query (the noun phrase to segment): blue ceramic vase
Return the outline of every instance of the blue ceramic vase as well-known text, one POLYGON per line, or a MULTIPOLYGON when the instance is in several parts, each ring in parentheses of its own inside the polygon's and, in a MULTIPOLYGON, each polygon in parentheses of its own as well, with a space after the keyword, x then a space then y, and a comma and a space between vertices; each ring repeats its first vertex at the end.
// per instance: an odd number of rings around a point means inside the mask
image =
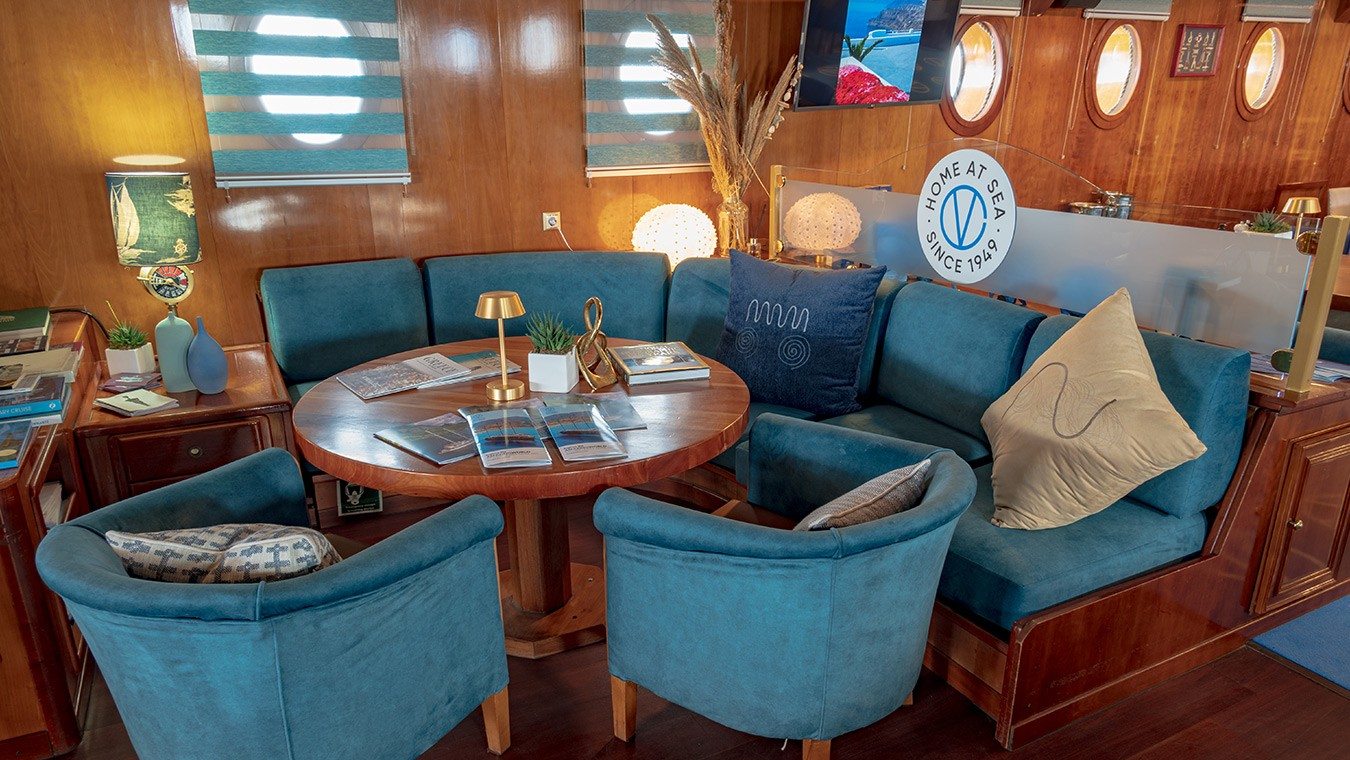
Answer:
POLYGON ((187 366, 188 374, 192 382, 201 393, 210 395, 222 392, 227 387, 228 377, 228 363, 222 347, 207 331, 203 323, 203 319, 199 316, 196 321, 197 325, 196 335, 189 346, 187 354, 187 366))

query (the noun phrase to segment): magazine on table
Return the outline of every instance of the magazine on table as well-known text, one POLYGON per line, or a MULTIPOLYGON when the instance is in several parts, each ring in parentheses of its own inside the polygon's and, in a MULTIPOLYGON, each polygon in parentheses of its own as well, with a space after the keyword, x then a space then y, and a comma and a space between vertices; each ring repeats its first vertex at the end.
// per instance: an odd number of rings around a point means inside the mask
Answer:
MULTIPOLYGON (((451 360, 469 369, 469 374, 460 375, 431 381, 423 384, 418 388, 427 388, 493 378, 500 376, 500 359, 498 353, 491 351, 481 351, 451 356, 451 360)), ((519 372, 521 367, 508 359, 507 364, 507 374, 513 374, 519 372)))
POLYGON ((527 412, 536 429, 537 434, 542 438, 548 438, 549 434, 547 426, 540 412, 544 406, 544 402, 537 398, 531 397, 514 401, 493 403, 461 407, 457 411, 461 416, 466 418, 471 414, 486 411, 506 409, 519 409, 527 412))
MULTIPOLYGON (((1319 358, 1316 362, 1313 372, 1313 380, 1325 383, 1333 383, 1350 378, 1350 365, 1319 358)), ((1274 367, 1271 363, 1271 355, 1252 352, 1251 357, 1251 371, 1271 375, 1282 378, 1287 374, 1274 367)))
POLYGON ((588 404, 573 405, 546 406, 542 413, 560 453, 565 461, 586 461, 626 456, 625 449, 596 406, 588 404))
POLYGON ((491 468, 545 466, 552 464, 552 458, 539 435, 527 410, 519 408, 500 408, 468 414, 466 420, 471 429, 484 467, 491 468))
POLYGON ((99 390, 121 393, 134 390, 158 388, 161 383, 161 376, 159 372, 150 372, 146 373, 122 373, 114 375, 105 381, 99 386, 99 390))
POLYGON ((429 383, 469 375, 470 369, 443 355, 433 353, 379 366, 358 370, 350 370, 336 375, 339 382, 363 399, 367 400, 421 387, 429 383))
POLYGON ((395 426, 375 433, 377 439, 439 465, 444 465, 472 457, 477 453, 473 434, 466 420, 455 411, 409 424, 395 426))
POLYGON ((534 397, 542 400, 546 407, 580 404, 587 404, 596 407, 610 428, 615 431, 645 429, 647 424, 630 402, 626 392, 607 392, 590 394, 568 393, 535 393, 534 397))

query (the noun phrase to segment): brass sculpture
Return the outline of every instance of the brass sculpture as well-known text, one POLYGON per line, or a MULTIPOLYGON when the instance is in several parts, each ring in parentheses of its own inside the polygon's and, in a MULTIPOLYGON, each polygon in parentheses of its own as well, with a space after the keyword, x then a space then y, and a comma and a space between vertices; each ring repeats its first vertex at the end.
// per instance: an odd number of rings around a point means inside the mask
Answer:
POLYGON ((579 338, 576 344, 576 353, 580 374, 593 391, 615 384, 618 380, 617 372, 607 346, 607 338, 600 328, 603 316, 603 306, 599 297, 589 297, 583 308, 583 317, 586 329, 585 334, 579 338), (594 321, 591 311, 593 305, 595 309, 594 321))

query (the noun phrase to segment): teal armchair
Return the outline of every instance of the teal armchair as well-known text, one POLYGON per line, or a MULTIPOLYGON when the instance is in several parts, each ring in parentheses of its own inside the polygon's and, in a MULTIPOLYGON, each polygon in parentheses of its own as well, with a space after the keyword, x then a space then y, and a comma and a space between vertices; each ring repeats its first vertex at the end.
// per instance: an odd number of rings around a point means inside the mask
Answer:
POLYGON ((312 574, 272 583, 196 585, 130 578, 102 536, 108 530, 142 532, 238 522, 309 525, 297 463, 284 450, 269 449, 204 474, 107 507, 53 529, 38 547, 37 566, 46 584, 65 600, 108 684, 137 754, 144 760, 416 758, 482 703, 491 749, 499 753, 509 744, 506 716, 507 673, 493 540, 503 527, 499 508, 485 497, 473 496, 332 566, 312 574))
POLYGON ((636 685, 734 729, 762 736, 804 740, 804 757, 827 758, 830 739, 884 718, 907 700, 918 680, 938 581, 956 521, 971 503, 977 485, 970 466, 950 451, 882 436, 768 414, 753 427, 749 445, 748 496, 752 503, 795 522, 823 503, 887 471, 932 457, 932 478, 922 503, 906 512, 858 526, 814 532, 796 532, 741 522, 682 508, 613 488, 600 496, 595 507, 595 523, 605 537, 609 663, 613 687, 616 737, 632 738, 636 685))

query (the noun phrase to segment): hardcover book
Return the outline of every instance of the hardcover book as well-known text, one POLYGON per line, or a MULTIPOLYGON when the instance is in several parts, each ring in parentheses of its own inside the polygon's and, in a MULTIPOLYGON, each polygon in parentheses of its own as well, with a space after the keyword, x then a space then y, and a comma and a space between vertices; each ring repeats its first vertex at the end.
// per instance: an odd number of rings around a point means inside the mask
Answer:
POLYGON ((565 461, 586 461, 626 456, 626 451, 613 431, 595 406, 588 404, 546 406, 542 413, 560 453, 565 461))
POLYGON ((23 375, 57 375, 62 377, 68 382, 73 382, 76 374, 83 349, 81 343, 58 345, 44 351, 29 353, 14 361, 23 365, 23 375))
MULTIPOLYGON (((497 353, 490 351, 481 351, 452 356, 451 360, 469 369, 468 374, 432 381, 424 384, 419 388, 426 388, 492 378, 500 375, 500 359, 497 353)), ((521 367, 508 359, 507 364, 507 374, 513 374, 520 371, 521 367)))
POLYGON ((0 423, 0 471, 17 468, 22 456, 27 440, 31 434, 32 426, 26 422, 10 422, 0 423))
POLYGON ((12 356, 47 350, 48 342, 48 337, 44 335, 39 337, 23 338, 0 339, 0 356, 12 356))
POLYGON ((648 426, 645 421, 629 401, 627 394, 619 392, 589 394, 567 393, 536 393, 534 397, 541 400, 546 407, 581 404, 591 405, 598 409, 601 415, 613 431, 644 429, 648 426))
POLYGON ((94 403, 100 407, 127 417, 138 417, 160 411, 178 407, 179 403, 176 399, 155 393, 149 390, 140 389, 105 398, 95 398, 94 403))
POLYGON ((706 378, 710 377, 710 367, 681 342, 640 344, 633 346, 613 347, 609 349, 619 365, 620 370, 630 385, 706 378))
POLYGON ((367 400, 421 387, 434 382, 467 375, 470 369, 440 354, 429 354, 362 370, 350 370, 337 375, 338 381, 363 399, 367 400))
POLYGON ((457 411, 461 416, 466 418, 471 414, 487 411, 506 409, 518 409, 525 410, 534 424, 538 435, 542 438, 548 438, 549 434, 547 426, 540 412, 544 405, 543 401, 537 398, 532 397, 513 401, 461 407, 457 411))
POLYGON ((39 307, 7 311, 0 311, 0 340, 35 338, 47 335, 50 324, 50 309, 39 307))
POLYGON ((99 386, 100 390, 121 393, 133 390, 154 388, 160 385, 161 376, 159 372, 151 372, 147 373, 123 373, 115 375, 105 381, 99 386))
POLYGON ((451 412, 433 418, 389 428, 375 433, 375 438, 439 465, 444 465, 472 457, 477 451, 473 434, 466 420, 457 413, 451 412))
POLYGON ((40 376, 31 390, 18 394, 8 395, 0 399, 0 419, 12 419, 57 413, 62 412, 67 397, 67 379, 58 375, 40 376))
POLYGON ((518 408, 504 408, 468 414, 466 420, 472 431, 484 467, 491 468, 537 466, 549 466, 552 462, 551 456, 543 443, 527 410, 518 408))

